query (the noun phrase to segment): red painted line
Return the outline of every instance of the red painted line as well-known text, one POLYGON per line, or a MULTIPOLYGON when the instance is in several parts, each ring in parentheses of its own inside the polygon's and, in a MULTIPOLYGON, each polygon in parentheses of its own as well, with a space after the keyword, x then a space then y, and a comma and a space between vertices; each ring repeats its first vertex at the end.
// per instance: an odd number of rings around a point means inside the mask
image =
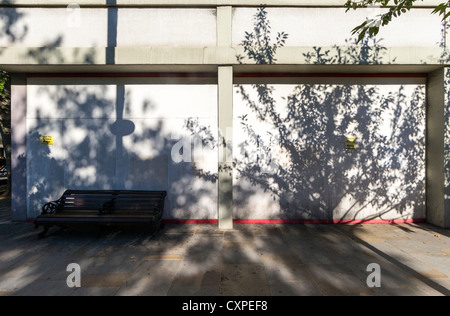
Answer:
POLYGON ((162 223, 166 223, 185 224, 217 224, 219 220, 215 219, 166 219, 162 221, 164 222, 162 223))
POLYGON ((423 218, 419 218, 417 219, 381 219, 363 220, 365 219, 357 220, 300 220, 268 219, 235 219, 233 223, 252 224, 378 224, 401 223, 423 223, 427 220, 423 218))

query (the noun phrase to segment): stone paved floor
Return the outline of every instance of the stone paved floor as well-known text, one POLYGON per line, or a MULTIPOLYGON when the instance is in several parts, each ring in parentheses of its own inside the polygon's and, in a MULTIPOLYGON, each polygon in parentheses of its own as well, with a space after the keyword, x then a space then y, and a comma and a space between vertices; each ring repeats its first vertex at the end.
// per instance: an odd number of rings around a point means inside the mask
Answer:
POLYGON ((0 295, 30 296, 35 295, 89 295, 106 296, 117 295, 136 296, 276 296, 299 295, 305 296, 328 295, 450 295, 450 231, 439 229, 428 224, 328 225, 261 225, 239 224, 231 231, 219 231, 217 225, 203 224, 166 224, 164 229, 154 239, 137 230, 109 230, 99 239, 95 230, 52 228, 45 239, 38 239, 38 232, 31 223, 12 223, 9 219, 9 210, 6 202, 0 209, 0 295), (81 266, 81 288, 69 288, 65 281, 70 274, 66 269, 71 262, 81 266), (367 271, 367 266, 374 262, 380 266, 381 287, 370 288, 366 283, 373 270, 367 271))

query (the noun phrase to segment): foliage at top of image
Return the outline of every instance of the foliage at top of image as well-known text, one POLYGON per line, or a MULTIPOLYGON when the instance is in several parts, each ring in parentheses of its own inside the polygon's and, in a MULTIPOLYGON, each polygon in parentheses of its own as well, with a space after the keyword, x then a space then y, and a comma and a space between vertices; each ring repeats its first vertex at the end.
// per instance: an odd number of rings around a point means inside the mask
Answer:
MULTIPOLYGON (((376 36, 379 33, 380 27, 386 26, 394 19, 406 13, 412 9, 414 4, 422 0, 361 0, 357 1, 353 0, 348 0, 345 5, 347 12, 350 10, 356 10, 362 8, 378 7, 388 9, 387 13, 380 14, 374 18, 370 18, 359 25, 352 30, 353 35, 358 34, 358 42, 362 41, 367 34, 370 37, 376 36)), ((442 16, 442 20, 446 20, 450 15, 450 11, 446 11, 449 6, 450 8, 450 1, 443 2, 434 7, 432 13, 442 16)))

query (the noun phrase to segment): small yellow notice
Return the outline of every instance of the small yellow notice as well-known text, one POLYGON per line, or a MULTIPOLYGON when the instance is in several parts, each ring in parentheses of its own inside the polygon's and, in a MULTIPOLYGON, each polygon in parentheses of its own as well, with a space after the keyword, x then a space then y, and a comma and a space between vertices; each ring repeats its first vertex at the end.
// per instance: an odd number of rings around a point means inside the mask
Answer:
POLYGON ((53 145, 53 136, 41 136, 40 139, 40 144, 43 145, 53 145))
POLYGON ((354 150, 356 146, 356 137, 350 136, 352 137, 346 137, 346 149, 349 150, 354 150))

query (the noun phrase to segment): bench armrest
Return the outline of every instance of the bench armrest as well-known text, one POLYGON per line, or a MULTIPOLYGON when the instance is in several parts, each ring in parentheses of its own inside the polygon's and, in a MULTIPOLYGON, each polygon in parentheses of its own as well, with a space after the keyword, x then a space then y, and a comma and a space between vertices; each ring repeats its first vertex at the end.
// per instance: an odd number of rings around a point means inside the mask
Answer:
POLYGON ((44 205, 42 208, 42 213, 40 213, 44 215, 47 214, 55 214, 59 210, 60 206, 61 199, 57 199, 59 200, 49 202, 45 204, 44 205))

